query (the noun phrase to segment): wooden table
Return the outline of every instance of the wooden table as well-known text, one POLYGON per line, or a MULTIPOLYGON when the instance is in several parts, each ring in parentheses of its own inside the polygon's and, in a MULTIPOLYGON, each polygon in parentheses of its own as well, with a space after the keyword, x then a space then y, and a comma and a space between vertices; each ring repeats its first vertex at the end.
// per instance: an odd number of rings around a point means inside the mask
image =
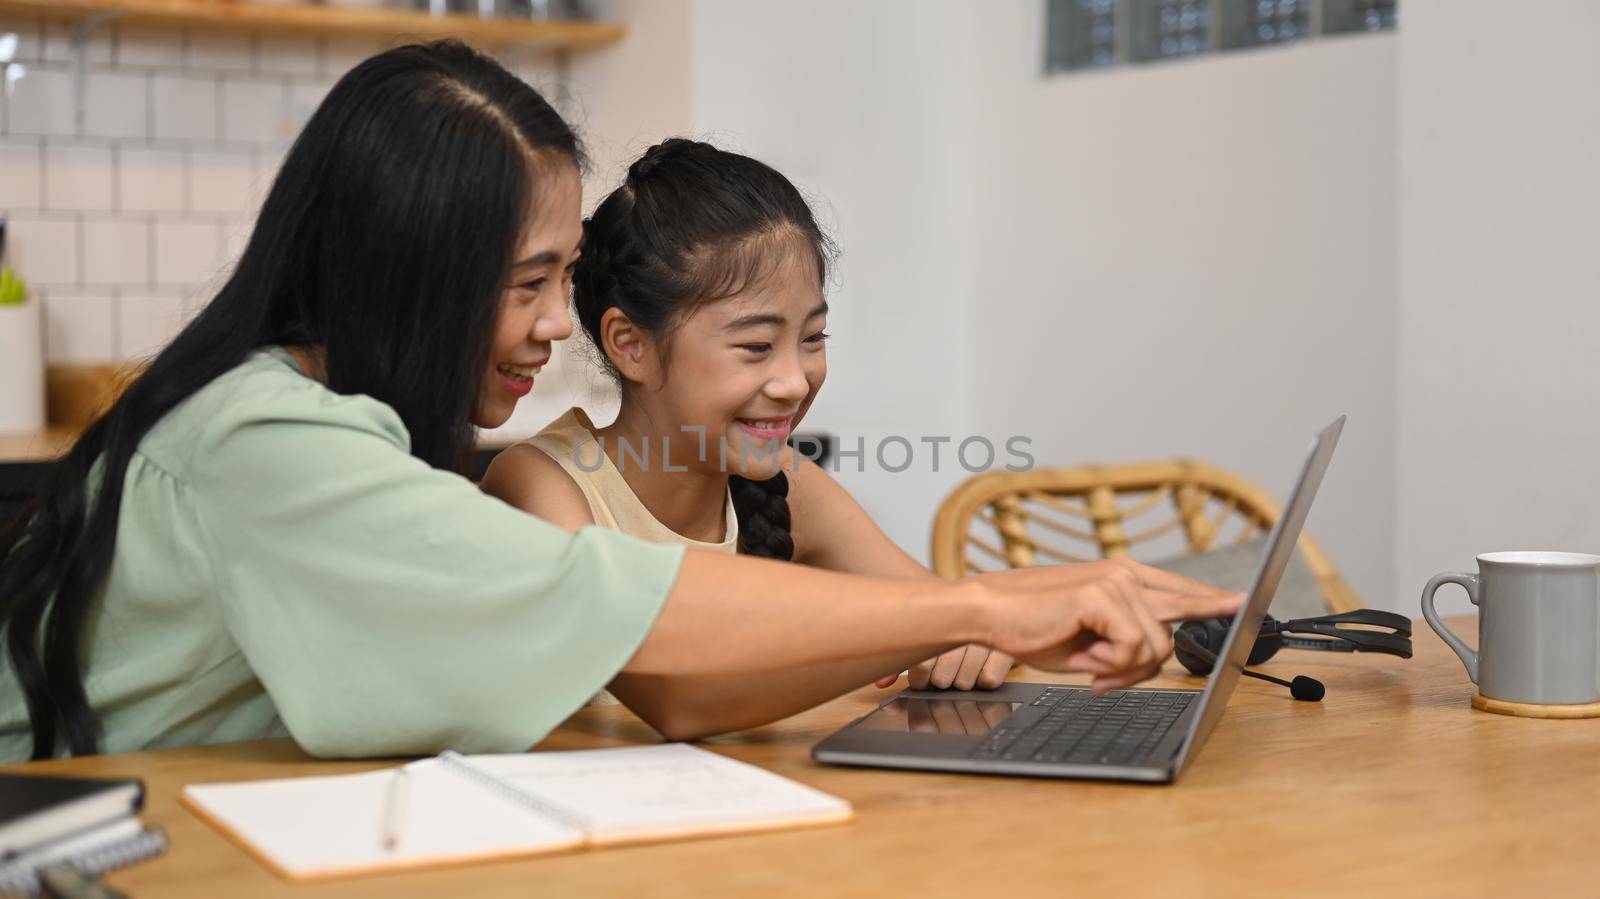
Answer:
MULTIPOLYGON (((1246 678, 1198 760, 1175 786, 1144 786, 832 768, 813 764, 807 750, 833 729, 870 709, 883 694, 871 687, 772 726, 705 742, 708 747, 851 800, 859 819, 844 826, 637 847, 291 888, 176 804, 182 784, 361 770, 380 764, 313 762, 284 740, 35 763, 21 771, 144 778, 150 791, 146 820, 167 829, 173 845, 167 856, 114 874, 109 882, 137 897, 378 896, 574 896, 687 897, 744 896, 1151 896, 1340 895, 1538 896, 1600 894, 1600 720, 1553 721, 1503 717, 1470 709, 1471 686, 1455 656, 1421 623, 1415 659, 1286 652, 1267 666, 1277 674, 1304 673, 1323 679, 1330 693, 1322 704, 1293 702, 1281 688, 1246 678)), ((653 742, 653 733, 620 707, 585 709, 538 747, 545 750, 653 742)), ((1459 630, 1473 634, 1471 620, 1456 620, 1459 630)), ((1160 683, 1194 684, 1173 675, 1160 683)))

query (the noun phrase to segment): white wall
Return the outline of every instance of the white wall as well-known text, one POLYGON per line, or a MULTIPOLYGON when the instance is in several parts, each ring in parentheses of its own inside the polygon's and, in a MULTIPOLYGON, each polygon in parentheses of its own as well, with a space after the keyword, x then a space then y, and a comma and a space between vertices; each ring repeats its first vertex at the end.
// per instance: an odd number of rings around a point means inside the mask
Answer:
POLYGON ((1388 35, 1335 39, 1107 73, 1043 79, 1038 75, 1039 11, 1035 4, 998 4, 987 10, 980 124, 982 196, 976 226, 982 282, 973 350, 978 356, 975 387, 980 431, 1033 434, 1042 463, 1077 464, 1192 455, 1233 469, 1282 498, 1316 429, 1343 411, 1351 421, 1308 526, 1368 605, 1392 608, 1394 385, 1396 277, 1395 41, 1388 35))
POLYGON ((624 23, 628 32, 619 44, 571 56, 566 78, 562 109, 584 137, 592 168, 586 187, 586 206, 590 208, 619 181, 628 163, 664 136, 692 129, 693 55, 692 0, 606 0, 595 5, 598 19, 624 23))
MULTIPOLYGON (((1593 410, 1600 383, 1595 345, 1600 328, 1600 178, 1595 171, 1600 155, 1600 59, 1594 52, 1594 35, 1600 32, 1600 5, 1580 0, 1539 4, 1538 14, 1508 15, 1506 5, 1476 0, 1406 0, 1400 29, 1401 191, 1398 555, 1395 588, 1412 611, 1425 578, 1441 570, 1472 570, 1476 553, 1509 549, 1600 550, 1600 416, 1593 410)), ((1445 609, 1469 609, 1459 590, 1452 589, 1445 609)))
MULTIPOLYGON (((695 5, 695 118, 697 135, 768 161, 802 187, 843 251, 830 301, 829 380, 805 425, 842 435, 850 448, 858 437, 867 446, 866 474, 848 461, 838 476, 893 538, 918 557, 925 557, 933 509, 964 473, 944 459, 938 473, 919 463, 902 473, 886 473, 874 461, 874 450, 884 436, 964 435, 970 426, 971 322, 977 285, 973 224, 978 144, 967 126, 976 109, 973 29, 980 17, 976 5, 948 0, 859 3, 837 0, 800 5, 738 0, 700 0, 695 5)), ((887 460, 898 467, 898 451, 887 460)))
MULTIPOLYGON (((1315 428, 1342 411, 1353 421, 1310 526, 1370 605, 1391 606, 1395 297, 1395 45, 1392 36, 1359 37, 1105 74, 1043 78, 1040 73, 1043 10, 1039 3, 815 3, 799 7, 731 0, 696 3, 695 118, 699 130, 767 160, 830 201, 844 255, 830 358, 832 374, 810 424, 849 434, 943 434, 1030 435, 1039 464, 1129 461, 1183 453, 1232 467, 1282 496, 1315 428)), ((946 490, 965 476, 945 452, 941 473, 844 475, 843 480, 898 543, 924 558, 933 513, 946 490)))

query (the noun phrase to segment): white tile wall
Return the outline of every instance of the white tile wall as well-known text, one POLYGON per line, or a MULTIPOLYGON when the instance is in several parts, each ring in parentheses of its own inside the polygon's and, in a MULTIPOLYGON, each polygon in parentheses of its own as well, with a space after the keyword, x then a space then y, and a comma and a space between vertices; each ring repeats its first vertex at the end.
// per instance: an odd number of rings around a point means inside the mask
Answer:
MULTIPOLYGON (((17 60, 29 66, 11 98, 0 97, 0 213, 8 217, 6 256, 45 304, 48 358, 57 363, 104 363, 149 355, 159 349, 218 288, 245 244, 286 148, 334 83, 350 67, 390 45, 384 40, 191 33, 180 29, 109 25, 92 34, 83 123, 75 116, 68 28, 62 23, 0 19, 0 32, 20 35, 17 60)), ((518 61, 513 69, 554 73, 548 63, 518 61)))
POLYGON ((130 74, 98 70, 85 79, 85 119, 83 129, 83 135, 119 138, 142 139, 148 135, 149 113, 149 77, 144 74, 130 74))
POLYGON ((341 38, 329 38, 324 42, 321 75, 337 77, 367 58, 387 48, 387 44, 374 38, 364 38, 345 37, 341 38))
POLYGON ((49 143, 46 152, 45 200, 47 208, 54 210, 109 210, 114 208, 114 183, 113 150, 111 146, 91 146, 49 143))
MULTIPOLYGON (((64 21, 45 21, 44 32, 43 61, 67 64, 72 61, 70 42, 72 31, 72 23, 64 21)), ((113 32, 109 29, 99 29, 90 36, 88 60, 94 63, 110 63, 112 59, 113 32)))
POLYGON ((249 34, 192 33, 188 47, 187 63, 190 68, 226 71, 249 72, 254 68, 254 36, 249 34))
POLYGON ((174 69, 182 66, 185 53, 185 35, 179 30, 132 26, 121 26, 118 30, 118 39, 116 43, 116 62, 119 67, 128 68, 151 67, 174 69))
POLYGON ((54 362, 74 364, 103 364, 121 360, 116 341, 117 300, 107 293, 80 294, 62 289, 53 289, 44 301, 47 358, 54 362))
POLYGON ((163 148, 123 145, 119 150, 118 176, 117 180, 119 190, 118 209, 123 212, 185 212, 186 152, 180 148, 163 148))
POLYGON ((290 85, 285 111, 286 122, 296 134, 303 128, 332 87, 333 82, 329 80, 318 80, 306 82, 297 82, 290 85))
POLYGON ((124 359, 144 358, 155 354, 182 329, 192 315, 192 306, 181 293, 146 295, 123 295, 118 304, 118 356, 124 359))
POLYGON ((163 73, 155 75, 152 82, 153 122, 153 136, 159 140, 195 142, 214 141, 218 135, 217 107, 219 84, 215 77, 200 75, 172 75, 163 73))
POLYGON ((260 35, 257 44, 257 70, 277 72, 311 77, 321 74, 322 56, 322 39, 294 36, 260 35))
POLYGON ((46 214, 42 216, 16 215, 9 217, 6 235, 6 262, 28 282, 36 287, 54 284, 75 284, 79 282, 79 223, 76 218, 46 214))
POLYGON ((288 84, 281 80, 266 81, 229 78, 223 82, 223 94, 221 110, 223 140, 242 143, 272 143, 286 140, 293 135, 286 122, 288 84))
POLYGON ((225 214, 254 214, 252 190, 254 181, 253 153, 248 150, 221 149, 217 150, 197 149, 190 153, 188 194, 190 210, 196 212, 213 212, 225 214))
POLYGON ((155 225, 155 282, 162 285, 185 286, 197 286, 211 281, 220 268, 218 245, 218 225, 211 221, 190 221, 158 220, 155 225))
POLYGON ((42 156, 39 142, 35 140, 8 141, 0 143, 0 209, 16 211, 25 210, 36 210, 42 208, 42 156))
POLYGON ((8 133, 15 135, 48 135, 71 136, 75 133, 71 77, 67 68, 49 68, 40 65, 28 67, 26 76, 14 82, 14 91, 7 101, 6 126, 8 133))
POLYGON ((254 222, 247 220, 223 226, 221 236, 222 243, 221 252, 223 258, 231 261, 237 261, 242 255, 254 226, 254 222))
POLYGON ((144 284, 150 280, 151 246, 151 227, 148 222, 123 220, 91 220, 85 220, 82 226, 83 282, 88 285, 105 286, 144 284))

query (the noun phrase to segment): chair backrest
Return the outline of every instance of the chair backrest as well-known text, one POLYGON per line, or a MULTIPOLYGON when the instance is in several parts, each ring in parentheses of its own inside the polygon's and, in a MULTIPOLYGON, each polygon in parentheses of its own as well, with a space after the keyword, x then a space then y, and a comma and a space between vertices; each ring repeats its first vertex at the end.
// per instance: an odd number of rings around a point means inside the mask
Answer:
MULTIPOLYGON (((1139 548, 1147 557, 1165 548, 1164 556, 1186 555, 1242 543, 1271 529, 1282 509, 1264 490, 1227 470, 1203 462, 1177 459, 1150 463, 991 472, 964 481, 942 504, 935 520, 932 553, 934 571, 947 579, 999 568, 1133 556, 1139 548)), ((1301 534, 1299 554, 1316 579, 1328 608, 1335 613, 1363 607, 1361 602, 1310 535, 1301 534)))

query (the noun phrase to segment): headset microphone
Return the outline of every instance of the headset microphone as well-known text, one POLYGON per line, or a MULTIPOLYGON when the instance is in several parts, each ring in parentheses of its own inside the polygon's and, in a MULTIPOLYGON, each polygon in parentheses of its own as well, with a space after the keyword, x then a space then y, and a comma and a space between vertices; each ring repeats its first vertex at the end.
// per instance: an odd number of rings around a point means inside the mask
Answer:
MULTIPOLYGON (((1297 700, 1313 702, 1321 701, 1325 696, 1326 688, 1320 681, 1303 675, 1296 675, 1292 682, 1257 672, 1241 669, 1243 675, 1280 685, 1289 689, 1292 697, 1297 700)), ((1189 633, 1181 629, 1174 634, 1174 640, 1182 652, 1197 656, 1209 663, 1208 668, 1215 665, 1217 656, 1207 647, 1202 645, 1189 633)))
POLYGON ((1320 701, 1324 698, 1326 690, 1324 685, 1318 680, 1302 675, 1297 675, 1290 685, 1291 694, 1295 699, 1315 702, 1320 701))
POLYGON ((1295 676, 1291 682, 1253 671, 1243 670, 1242 674, 1289 688, 1292 697, 1297 700, 1316 702, 1320 701, 1325 697, 1326 689, 1321 682, 1308 676, 1300 675, 1295 676))

